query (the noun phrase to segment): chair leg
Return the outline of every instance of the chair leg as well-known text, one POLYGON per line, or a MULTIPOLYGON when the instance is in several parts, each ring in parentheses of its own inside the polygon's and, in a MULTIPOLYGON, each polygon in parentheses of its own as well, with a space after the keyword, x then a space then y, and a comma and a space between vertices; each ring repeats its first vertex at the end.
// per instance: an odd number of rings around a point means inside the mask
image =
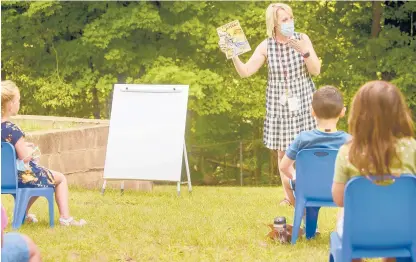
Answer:
POLYGON ((320 207, 306 207, 306 238, 309 239, 314 237, 316 233, 317 224, 320 207))
POLYGON ((51 194, 47 197, 49 209, 49 219, 50 227, 54 227, 54 195, 53 193, 51 194))
POLYGON ((29 197, 25 194, 22 193, 18 194, 16 200, 17 198, 16 205, 17 203, 16 209, 17 207, 16 214, 16 215, 13 220, 12 227, 13 229, 17 229, 21 227, 22 223, 26 213, 26 209, 29 201, 29 197))
POLYGON ((299 231, 301 224, 302 219, 305 206, 305 201, 304 203, 303 199, 297 199, 296 201, 295 208, 294 221, 292 230, 292 234, 291 243, 294 244, 296 243, 298 237, 299 231))
MULTIPOLYGON (((25 222, 26 218, 26 212, 25 210, 25 214, 22 219, 22 226, 25 222)), ((28 199, 28 203, 29 203, 31 199, 33 196, 29 196, 28 199)), ((26 208, 27 210, 27 206, 26 204, 26 208)))
POLYGON ((396 262, 416 262, 416 244, 413 244, 410 248, 411 257, 405 258, 396 258, 396 262))
POLYGON ((12 195, 14 199, 14 203, 13 216, 13 221, 17 215, 17 211, 18 207, 17 209, 18 205, 17 205, 18 203, 17 198, 17 194, 12 194, 12 195))

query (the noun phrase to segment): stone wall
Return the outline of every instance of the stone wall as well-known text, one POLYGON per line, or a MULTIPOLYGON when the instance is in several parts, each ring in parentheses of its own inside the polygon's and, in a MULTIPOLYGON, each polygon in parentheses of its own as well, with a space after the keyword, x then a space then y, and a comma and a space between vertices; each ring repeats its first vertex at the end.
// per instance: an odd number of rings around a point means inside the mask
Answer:
MULTIPOLYGON (((109 120, 96 120, 61 117, 32 116, 15 116, 12 121, 19 125, 41 126, 41 130, 29 132, 26 132, 27 140, 38 145, 42 154, 40 160, 40 164, 51 169, 65 174, 70 185, 71 184, 91 189, 98 189, 102 187, 103 181, 103 173, 105 160, 109 126, 109 120)), ((153 186, 153 182, 141 181, 125 181, 125 189, 151 190, 153 186)), ((113 188, 120 187, 120 181, 107 181, 107 188, 113 188)))

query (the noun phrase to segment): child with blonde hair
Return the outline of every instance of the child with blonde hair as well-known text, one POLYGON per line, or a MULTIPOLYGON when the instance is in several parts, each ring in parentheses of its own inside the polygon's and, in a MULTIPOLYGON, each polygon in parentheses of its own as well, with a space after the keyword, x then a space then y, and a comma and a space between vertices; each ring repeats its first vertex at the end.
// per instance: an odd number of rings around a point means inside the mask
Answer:
MULTIPOLYGON (((25 141, 25 133, 15 124, 10 121, 10 117, 16 115, 20 108, 20 93, 18 88, 14 82, 8 80, 1 83, 1 141, 10 143, 15 147, 18 173, 18 188, 38 188, 51 187, 55 188, 55 198, 60 214, 60 224, 66 226, 81 226, 86 224, 85 220, 76 221, 69 215, 68 194, 68 184, 65 176, 61 173, 50 170, 37 164, 33 159, 34 145, 25 141)), ((30 208, 38 197, 32 197, 29 202, 26 212, 26 221, 37 222, 36 217, 32 214, 27 214, 30 208)))

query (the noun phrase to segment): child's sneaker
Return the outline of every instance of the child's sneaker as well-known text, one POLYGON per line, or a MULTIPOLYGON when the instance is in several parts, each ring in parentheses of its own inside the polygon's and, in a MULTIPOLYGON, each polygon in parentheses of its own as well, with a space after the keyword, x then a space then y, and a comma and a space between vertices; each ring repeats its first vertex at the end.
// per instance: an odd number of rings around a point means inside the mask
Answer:
POLYGON ((69 217, 71 218, 63 219, 65 218, 60 218, 59 220, 61 225, 64 226, 83 226, 87 224, 85 220, 84 219, 80 219, 79 221, 74 220, 73 217, 69 217))
POLYGON ((38 221, 38 220, 34 214, 27 214, 25 217, 25 222, 32 223, 37 223, 38 221))

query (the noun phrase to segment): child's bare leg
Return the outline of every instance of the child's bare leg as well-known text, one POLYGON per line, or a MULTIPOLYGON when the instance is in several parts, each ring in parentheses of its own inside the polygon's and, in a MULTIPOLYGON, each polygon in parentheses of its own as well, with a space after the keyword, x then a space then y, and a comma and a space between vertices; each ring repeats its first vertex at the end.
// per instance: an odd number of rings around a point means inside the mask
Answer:
POLYGON ((61 173, 53 171, 51 171, 53 174, 55 181, 55 197, 58 207, 60 214, 60 221, 61 225, 68 226, 82 226, 86 224, 86 221, 82 219, 78 221, 74 220, 70 215, 69 210, 69 200, 68 195, 69 197, 69 192, 67 180, 65 176, 61 173))
POLYGON ((32 196, 28 203, 28 205, 26 211, 26 215, 27 215, 30 209, 33 204, 39 197, 37 196, 33 197, 32 196))
POLYGON ((54 177, 56 185, 55 186, 55 195, 56 203, 57 203, 61 218, 67 219, 70 217, 69 210, 68 198, 69 194, 68 186, 66 178, 62 173, 51 171, 54 177))
POLYGON ((294 207, 295 204, 295 198, 293 194, 293 190, 291 188, 289 178, 288 178, 285 176, 283 176, 282 181, 285 192, 287 191, 289 193, 285 196, 287 196, 287 198, 294 207))
POLYGON ((41 260, 40 252, 37 246, 32 239, 25 235, 23 235, 23 237, 25 240, 28 246, 29 252, 29 262, 40 262, 41 260))

